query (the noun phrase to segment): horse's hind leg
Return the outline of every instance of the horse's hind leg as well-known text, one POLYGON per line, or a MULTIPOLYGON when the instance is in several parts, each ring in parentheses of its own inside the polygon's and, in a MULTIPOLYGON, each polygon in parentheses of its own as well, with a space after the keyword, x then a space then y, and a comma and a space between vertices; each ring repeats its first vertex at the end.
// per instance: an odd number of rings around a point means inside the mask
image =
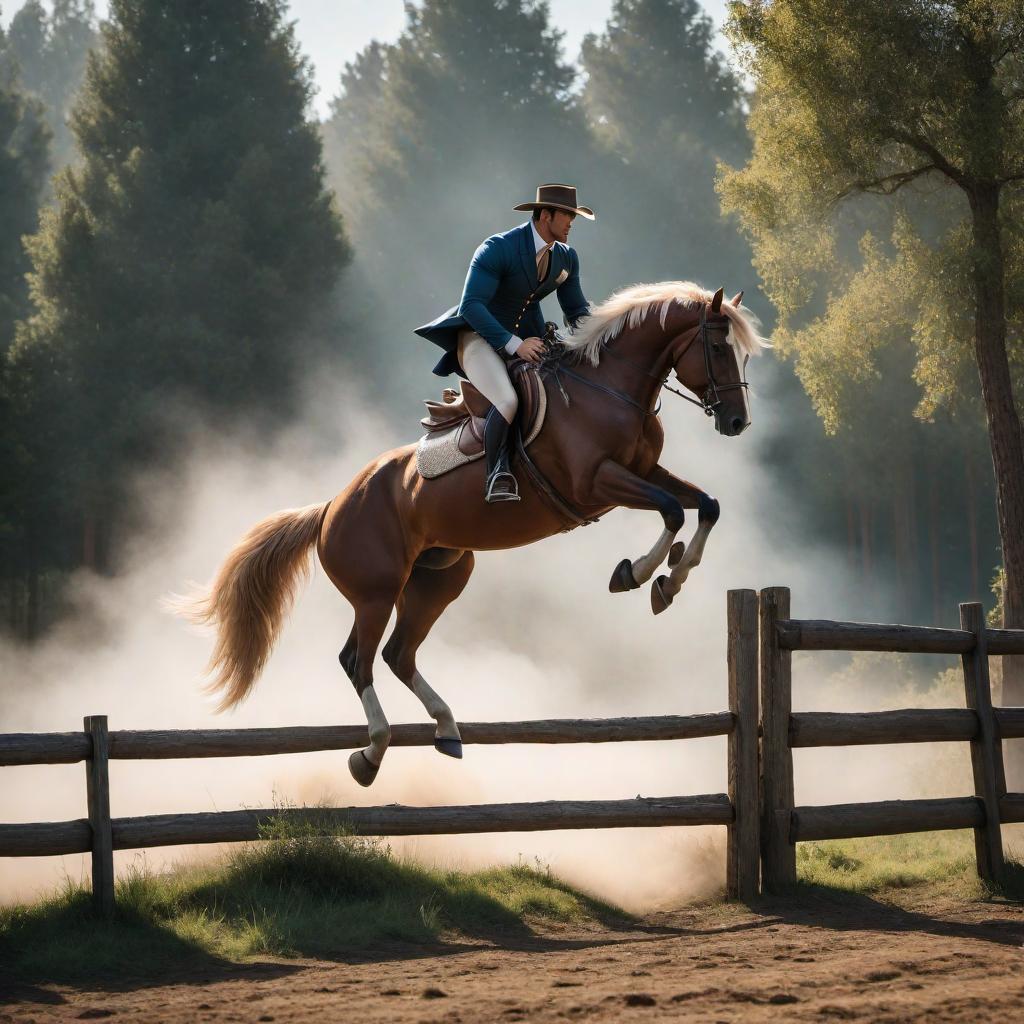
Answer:
POLYGON ((445 568, 433 569, 418 564, 413 570, 397 602, 398 614, 394 631, 383 649, 382 656, 397 677, 411 689, 437 723, 435 747, 440 752, 459 759, 462 755, 462 745, 458 727, 450 708, 425 680, 416 667, 416 652, 445 608, 461 594, 473 570, 475 562, 473 551, 467 551, 445 568))
POLYGON ((357 636, 355 624, 353 626, 342 650, 339 654, 339 662, 351 680, 355 672, 355 659, 357 647, 357 636))
POLYGON ((367 747, 356 751, 349 758, 349 770, 356 782, 363 786, 370 786, 375 779, 390 741, 390 727, 374 689, 372 669, 374 658, 394 605, 394 600, 377 598, 356 605, 354 626, 345 647, 339 655, 339 660, 352 682, 366 713, 370 743, 367 747))

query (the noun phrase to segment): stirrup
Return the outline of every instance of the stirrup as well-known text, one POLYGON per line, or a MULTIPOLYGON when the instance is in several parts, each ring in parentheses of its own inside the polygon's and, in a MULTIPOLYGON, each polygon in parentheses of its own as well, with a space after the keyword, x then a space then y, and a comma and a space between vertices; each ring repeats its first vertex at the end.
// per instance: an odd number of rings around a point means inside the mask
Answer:
POLYGON ((485 502, 494 503, 509 501, 521 501, 518 491, 518 483, 512 472, 495 469, 491 476, 486 482, 485 502), (495 491, 496 483, 506 478, 511 482, 511 490, 505 491, 495 491))

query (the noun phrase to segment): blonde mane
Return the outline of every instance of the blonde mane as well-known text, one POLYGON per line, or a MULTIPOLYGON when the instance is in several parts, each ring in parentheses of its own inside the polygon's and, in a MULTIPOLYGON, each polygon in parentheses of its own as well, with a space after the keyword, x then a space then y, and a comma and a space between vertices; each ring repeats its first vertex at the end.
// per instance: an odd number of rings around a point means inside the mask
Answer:
MULTIPOLYGON (((636 327, 655 309, 659 310, 660 321, 663 328, 673 303, 690 306, 710 302, 714 293, 690 281, 664 281, 655 283, 634 285, 617 291, 593 310, 577 331, 565 340, 565 349, 579 359, 598 365, 602 345, 613 340, 625 329, 636 327)), ((721 306, 722 313, 732 322, 728 340, 744 355, 757 355, 768 342, 757 333, 758 321, 745 306, 734 307, 727 299, 721 306)))

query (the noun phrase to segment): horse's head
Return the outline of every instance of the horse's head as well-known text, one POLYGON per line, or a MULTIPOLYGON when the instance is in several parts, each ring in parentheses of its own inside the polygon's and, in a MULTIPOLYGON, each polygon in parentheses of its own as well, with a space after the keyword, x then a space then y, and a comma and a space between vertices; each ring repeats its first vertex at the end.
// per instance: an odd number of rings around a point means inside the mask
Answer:
POLYGON ((748 357, 729 338, 730 327, 738 313, 743 292, 738 293, 723 311, 723 289, 720 288, 709 302, 702 304, 698 325, 683 334, 672 360, 675 374, 680 383, 697 397, 708 415, 714 415, 716 430, 726 436, 738 435, 750 425, 751 419, 744 373, 748 357))

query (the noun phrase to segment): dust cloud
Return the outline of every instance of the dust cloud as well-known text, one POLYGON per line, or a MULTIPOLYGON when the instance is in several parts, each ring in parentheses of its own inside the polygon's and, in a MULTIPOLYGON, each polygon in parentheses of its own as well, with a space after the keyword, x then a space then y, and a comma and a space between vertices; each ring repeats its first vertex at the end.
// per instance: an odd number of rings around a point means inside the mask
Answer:
MULTIPOLYGON (((757 434, 770 429, 771 409, 753 401, 753 427, 740 438, 721 438, 698 412, 666 395, 664 465, 716 494, 724 511, 701 564, 665 615, 651 615, 648 589, 612 596, 606 584, 618 560, 643 554, 661 530, 657 514, 617 511, 600 523, 520 550, 481 554, 468 590, 444 615, 421 651, 420 669, 462 720, 703 713, 726 708, 725 593, 731 587, 791 586, 795 615, 842 617, 852 586, 834 553, 813 549, 801 532, 797 498, 779 493, 758 458, 757 434)), ((218 717, 200 685, 212 638, 161 612, 160 598, 191 580, 206 580, 249 525, 278 509, 324 500, 342 489, 357 469, 386 448, 416 439, 420 409, 409 408, 399 421, 364 408, 343 374, 323 373, 307 396, 307 416, 267 449, 244 437, 194 432, 185 477, 148 476, 137 481, 153 527, 136 540, 117 579, 81 574, 73 584, 79 614, 36 647, 0 646, 0 732, 77 731, 85 714, 107 714, 111 729, 230 727, 363 722, 360 704, 335 659, 351 625, 351 609, 316 566, 261 680, 243 707, 218 717)), ((719 738, 680 742, 565 746, 469 747, 459 763, 425 749, 391 749, 373 789, 361 790, 348 776, 344 751, 257 758, 111 763, 111 801, 114 816, 256 807, 327 800, 334 805, 463 803, 715 793, 726 789, 725 740, 719 738)), ((657 907, 709 892, 724 882, 724 827, 393 839, 394 849, 433 862, 469 867, 522 860, 549 865, 556 874, 635 910, 657 907)), ((798 752, 797 797, 805 803, 929 794, 937 779, 935 750, 903 747, 887 750, 798 752)), ((76 819, 85 814, 85 779, 82 765, 3 768, 0 820, 10 822, 76 819)), ((886 682, 873 667, 797 659, 797 706, 869 709, 908 691, 901 668, 886 682)), ((0 860, 0 900, 25 899, 88 871, 84 857, 0 860)), ((427 721, 420 703, 377 661, 377 690, 391 722, 427 721)), ((155 869, 204 850, 150 849, 144 859, 155 869)), ((424 371, 423 397, 433 397, 437 381, 424 371)), ((118 867, 141 855, 118 853, 118 867)))

